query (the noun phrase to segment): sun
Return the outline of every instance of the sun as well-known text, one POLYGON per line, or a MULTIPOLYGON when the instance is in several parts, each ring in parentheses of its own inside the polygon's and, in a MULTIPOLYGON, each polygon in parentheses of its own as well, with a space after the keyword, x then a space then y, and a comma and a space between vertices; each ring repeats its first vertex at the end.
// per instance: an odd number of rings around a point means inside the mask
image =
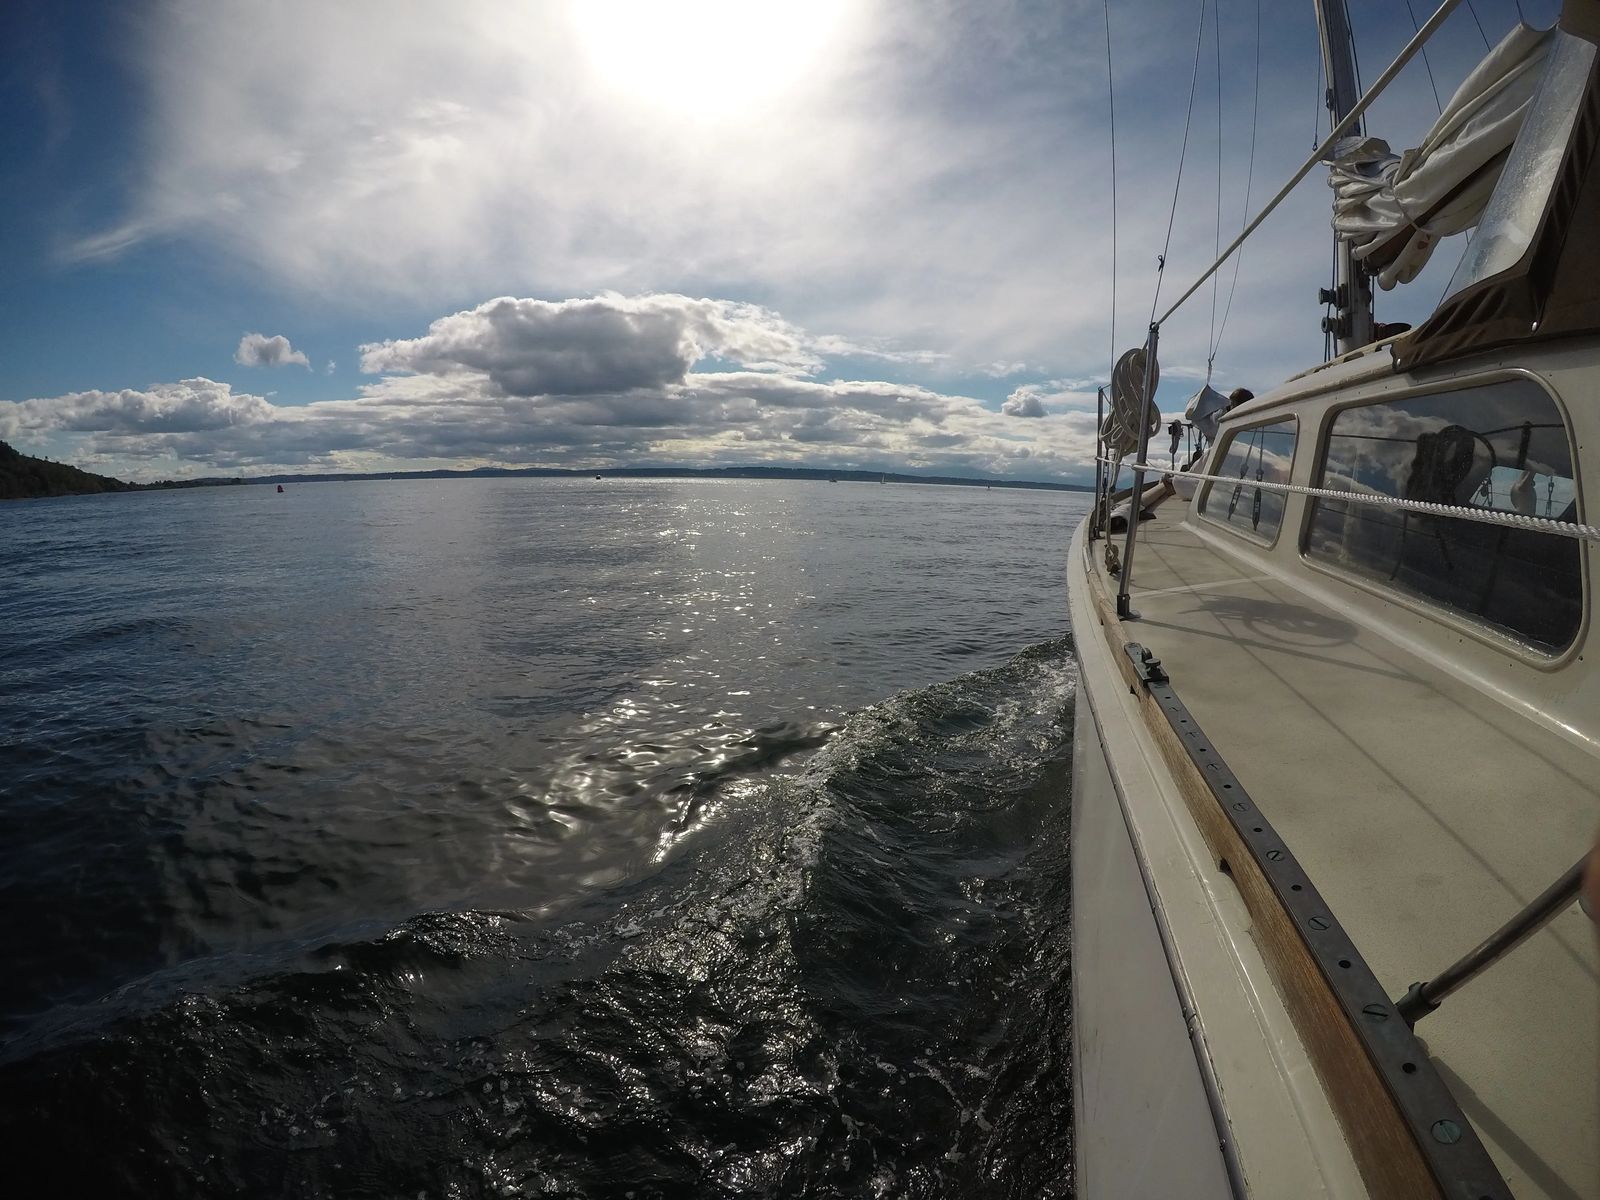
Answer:
POLYGON ((649 104, 706 120, 736 119, 813 80, 828 67, 830 43, 836 45, 848 0, 582 0, 572 10, 579 39, 598 75, 610 86, 649 104))

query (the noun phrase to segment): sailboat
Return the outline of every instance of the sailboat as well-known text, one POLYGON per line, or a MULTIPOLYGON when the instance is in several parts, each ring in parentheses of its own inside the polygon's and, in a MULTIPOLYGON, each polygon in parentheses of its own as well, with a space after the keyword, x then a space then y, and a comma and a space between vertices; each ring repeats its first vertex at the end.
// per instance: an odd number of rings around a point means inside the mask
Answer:
POLYGON ((1600 3, 1570 0, 1553 30, 1514 29, 1462 86, 1417 154, 1394 156, 1360 127, 1364 112, 1458 4, 1446 0, 1376 82, 1358 92, 1343 3, 1317 3, 1332 127, 1318 151, 1114 371, 1100 430, 1098 501, 1070 543, 1067 590, 1080 674, 1075 704, 1071 829, 1076 1188, 1081 1197, 1568 1197, 1600 1194, 1600 970, 1595 930, 1576 899, 1600 811, 1600 653, 1594 645, 1600 526, 1589 524, 1600 478, 1600 3), (1318 163, 1334 171, 1338 278, 1325 295, 1333 354, 1234 408, 1207 403, 1205 449, 1174 471, 1150 463, 1161 326, 1318 163), (1446 296, 1416 329, 1384 329, 1373 321, 1372 287, 1403 286, 1442 238, 1474 232, 1446 296), (1107 530, 1119 489, 1126 495, 1125 533, 1107 530))

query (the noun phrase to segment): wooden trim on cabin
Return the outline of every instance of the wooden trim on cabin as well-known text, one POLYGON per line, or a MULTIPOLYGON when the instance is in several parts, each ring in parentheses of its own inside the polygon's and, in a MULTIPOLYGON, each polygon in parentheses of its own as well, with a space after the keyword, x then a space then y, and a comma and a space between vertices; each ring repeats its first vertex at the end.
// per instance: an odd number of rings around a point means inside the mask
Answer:
POLYGON ((1250 850, 1228 820, 1159 706, 1138 678, 1123 648, 1129 638, 1092 558, 1094 542, 1085 546, 1092 601, 1113 657, 1129 689, 1138 696, 1145 729, 1158 748, 1214 859, 1226 865, 1252 919, 1253 933, 1340 1122, 1361 1175, 1373 1196, 1387 1198, 1440 1198, 1443 1194, 1423 1153, 1359 1036, 1322 974, 1299 929, 1280 903, 1250 850))

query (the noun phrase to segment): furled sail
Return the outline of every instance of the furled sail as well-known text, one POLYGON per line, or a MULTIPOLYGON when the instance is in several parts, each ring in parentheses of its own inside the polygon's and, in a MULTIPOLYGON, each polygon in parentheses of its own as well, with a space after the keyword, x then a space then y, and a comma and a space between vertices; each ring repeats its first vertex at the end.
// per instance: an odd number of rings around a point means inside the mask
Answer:
POLYGON ((1367 265, 1385 291, 1413 279, 1427 262, 1440 238, 1474 227, 1484 209, 1527 112, 1556 32, 1520 25, 1507 35, 1462 83, 1420 145, 1397 156, 1380 137, 1346 138, 1333 149, 1330 181, 1336 192, 1333 223, 1337 236, 1353 244, 1354 254, 1367 265))

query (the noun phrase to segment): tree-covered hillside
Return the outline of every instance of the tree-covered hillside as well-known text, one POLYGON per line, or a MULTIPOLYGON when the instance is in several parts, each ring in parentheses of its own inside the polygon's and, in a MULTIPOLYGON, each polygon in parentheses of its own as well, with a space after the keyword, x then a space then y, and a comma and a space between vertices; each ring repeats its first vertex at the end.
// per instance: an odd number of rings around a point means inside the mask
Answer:
POLYGON ((0 440, 0 500, 136 490, 135 485, 112 478, 93 474, 74 467, 22 454, 5 442, 0 440))

